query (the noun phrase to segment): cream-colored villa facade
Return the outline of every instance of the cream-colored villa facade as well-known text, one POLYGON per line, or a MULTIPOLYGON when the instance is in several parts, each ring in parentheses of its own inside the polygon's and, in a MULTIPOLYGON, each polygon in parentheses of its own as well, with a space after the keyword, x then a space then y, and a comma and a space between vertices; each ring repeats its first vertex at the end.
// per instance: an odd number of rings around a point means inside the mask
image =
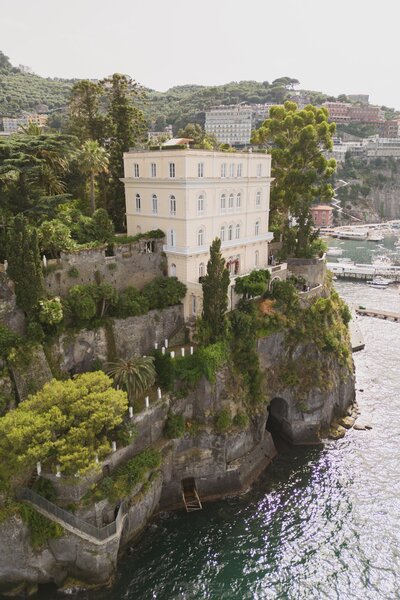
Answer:
POLYGON ((229 297, 230 306, 234 304, 233 289, 235 276, 243 275, 257 268, 266 268, 268 259, 268 242, 274 237, 268 230, 269 203, 271 176, 271 156, 263 153, 242 152, 231 153, 189 149, 163 150, 155 151, 131 151, 124 154, 124 162, 127 228, 129 236, 159 228, 166 233, 166 244, 164 248, 167 258, 169 275, 175 276, 187 285, 188 291, 184 304, 186 318, 200 315, 202 308, 202 289, 198 279, 205 275, 211 242, 217 237, 221 239, 221 250, 231 274, 229 297))

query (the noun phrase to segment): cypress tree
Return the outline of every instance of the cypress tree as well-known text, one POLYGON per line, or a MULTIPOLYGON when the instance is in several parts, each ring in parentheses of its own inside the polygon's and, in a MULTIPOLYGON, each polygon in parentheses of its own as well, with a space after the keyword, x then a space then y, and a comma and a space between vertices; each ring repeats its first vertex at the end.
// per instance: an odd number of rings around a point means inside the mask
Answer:
POLYGON ((225 260, 221 254, 221 241, 217 237, 212 243, 210 250, 210 259, 207 265, 207 273, 203 278, 202 284, 203 294, 203 308, 202 317, 204 325, 209 333, 209 341, 213 343, 224 337, 225 329, 225 316, 228 306, 228 298, 227 294, 230 280, 229 273, 225 266, 225 260))
POLYGON ((14 225, 10 232, 8 247, 8 273, 15 285, 15 289, 17 305, 29 315, 37 305, 39 300, 44 297, 44 280, 38 246, 36 229, 29 228, 26 218, 19 214, 14 221, 14 225))

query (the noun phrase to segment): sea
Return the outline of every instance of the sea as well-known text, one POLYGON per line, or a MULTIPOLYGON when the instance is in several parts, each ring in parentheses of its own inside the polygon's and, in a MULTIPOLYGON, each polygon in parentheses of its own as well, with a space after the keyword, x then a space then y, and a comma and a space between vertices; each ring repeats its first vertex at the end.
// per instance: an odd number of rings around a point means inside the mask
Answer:
MULTIPOLYGON (((111 589, 78 595, 80 600, 267 600, 400 600, 400 324, 369 317, 357 317, 365 342, 365 349, 353 355, 356 368, 356 392, 360 410, 359 421, 373 428, 365 431, 350 430, 342 440, 325 442, 321 447, 291 447, 280 440, 278 457, 247 493, 227 500, 206 504, 201 511, 188 514, 183 511, 161 514, 151 522, 138 541, 129 548, 120 562, 115 583, 111 589)), ((334 281, 338 293, 350 304, 400 312, 400 289, 396 283, 384 290, 371 288, 365 282, 334 281)), ((379 254, 395 256, 394 238, 386 238, 382 244, 354 241, 332 241, 343 248, 343 255, 359 262, 369 262, 379 254)))

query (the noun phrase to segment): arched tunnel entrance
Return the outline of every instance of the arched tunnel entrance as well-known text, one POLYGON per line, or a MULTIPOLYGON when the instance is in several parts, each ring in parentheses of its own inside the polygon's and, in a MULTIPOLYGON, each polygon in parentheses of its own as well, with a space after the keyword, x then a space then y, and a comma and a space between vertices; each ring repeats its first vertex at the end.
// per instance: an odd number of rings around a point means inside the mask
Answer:
POLYGON ((266 429, 273 435, 274 439, 277 437, 287 440, 289 439, 288 422, 289 407, 287 401, 280 397, 274 397, 270 403, 268 409, 268 417, 266 423, 266 429))

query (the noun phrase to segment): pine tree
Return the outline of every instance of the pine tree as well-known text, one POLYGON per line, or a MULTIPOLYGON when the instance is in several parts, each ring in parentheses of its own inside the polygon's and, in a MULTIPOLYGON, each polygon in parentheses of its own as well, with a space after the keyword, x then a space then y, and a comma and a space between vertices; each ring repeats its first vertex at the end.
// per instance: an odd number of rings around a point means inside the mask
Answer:
POLYGON ((9 234, 8 251, 8 273, 15 285, 15 289, 17 305, 29 315, 37 305, 39 300, 44 297, 44 281, 40 257, 39 253, 36 229, 29 228, 28 222, 25 217, 19 215, 14 219, 14 224, 9 234))
POLYGON ((221 254, 221 241, 217 237, 212 243, 210 250, 210 259, 207 265, 207 273, 204 277, 202 282, 203 296, 203 310, 202 314, 203 324, 208 333, 210 342, 214 343, 223 337, 225 332, 225 316, 228 306, 228 298, 227 294, 230 280, 229 273, 225 265, 225 260, 221 254))

